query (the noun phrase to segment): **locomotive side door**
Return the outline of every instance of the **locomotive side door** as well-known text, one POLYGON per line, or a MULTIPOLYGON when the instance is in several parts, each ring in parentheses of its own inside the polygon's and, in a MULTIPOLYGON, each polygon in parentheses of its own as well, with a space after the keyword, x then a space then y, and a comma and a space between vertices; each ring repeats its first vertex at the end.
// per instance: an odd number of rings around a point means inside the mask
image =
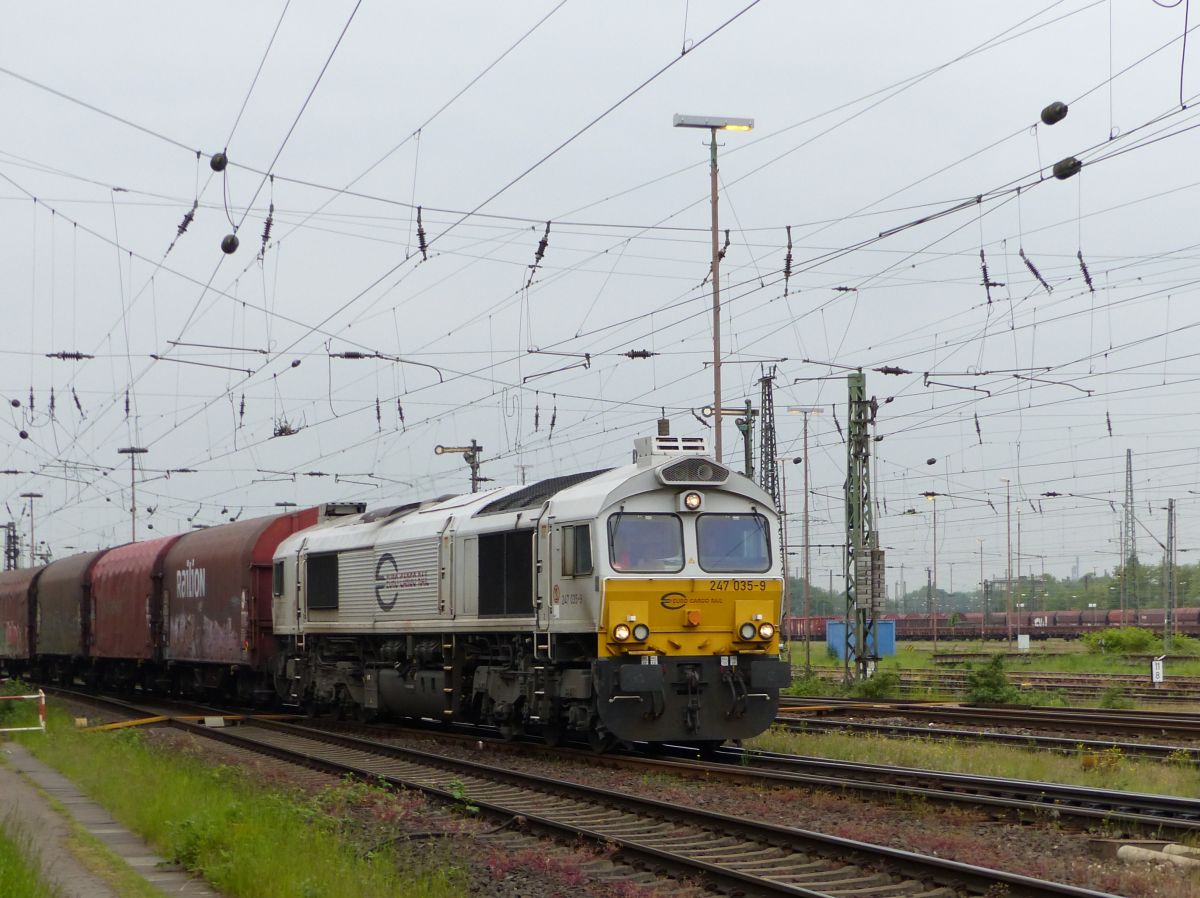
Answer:
POLYGON ((454 516, 448 516, 441 530, 438 553, 438 616, 444 618, 453 618, 456 613, 454 598, 456 576, 454 566, 454 516))
POLYGON ((548 632, 551 620, 551 603, 553 571, 552 532, 551 522, 547 520, 549 503, 543 505, 536 521, 536 528, 534 542, 534 607, 535 629, 539 634, 548 632))

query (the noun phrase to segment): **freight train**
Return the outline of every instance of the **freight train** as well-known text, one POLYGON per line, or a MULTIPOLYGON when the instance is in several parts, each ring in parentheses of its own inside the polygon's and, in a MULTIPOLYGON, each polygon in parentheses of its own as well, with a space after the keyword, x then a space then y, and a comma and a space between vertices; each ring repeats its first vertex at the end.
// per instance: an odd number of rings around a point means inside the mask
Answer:
POLYGON ((637 440, 633 461, 625 466, 376 510, 345 503, 230 524, 67 558, 42 567, 0 573, 0 667, 54 681, 186 695, 213 694, 345 714, 464 721, 496 726, 507 736, 533 732, 552 742, 565 736, 585 737, 599 750, 621 741, 682 741, 707 746, 756 734, 769 727, 791 671, 779 655, 783 584, 777 512, 763 489, 708 457, 704 440, 663 435, 637 440))
MULTIPOLYGON (((1158 607, 1124 611, 1096 609, 1048 611, 995 612, 989 614, 986 623, 982 612, 936 615, 936 632, 940 639, 980 639, 1005 640, 1012 634, 1028 634, 1033 639, 1063 638, 1072 639, 1110 627, 1135 626, 1161 631, 1164 623, 1164 610, 1158 607)), ((935 631, 935 616, 928 614, 886 615, 884 619, 895 621, 897 639, 922 640, 932 639, 935 631)), ((1200 608, 1176 608, 1172 613, 1173 627, 1176 633, 1191 636, 1200 636, 1200 608)), ((828 621, 842 621, 841 617, 816 616, 807 618, 810 639, 824 640, 828 621)), ((800 616, 786 616, 784 623, 785 637, 792 639, 804 639, 806 618, 800 616)))

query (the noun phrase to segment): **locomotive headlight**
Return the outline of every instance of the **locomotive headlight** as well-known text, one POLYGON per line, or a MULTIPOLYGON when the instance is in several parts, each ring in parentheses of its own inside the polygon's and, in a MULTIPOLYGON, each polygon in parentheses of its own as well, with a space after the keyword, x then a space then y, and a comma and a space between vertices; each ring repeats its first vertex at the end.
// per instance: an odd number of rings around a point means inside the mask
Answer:
POLYGON ((700 493, 693 491, 685 494, 683 501, 685 509, 691 511, 697 511, 703 506, 703 498, 700 493))
POLYGON ((613 630, 613 636, 616 641, 621 642, 627 641, 630 637, 631 633, 631 629, 628 624, 620 623, 615 626, 613 630))
POLYGON ((650 629, 646 623, 638 623, 633 628, 632 632, 634 640, 641 642, 647 641, 650 635, 650 629))
POLYGON ((739 629, 739 636, 744 641, 754 640, 759 630, 753 622, 744 622, 739 629))
POLYGON ((763 623, 758 628, 758 633, 761 639, 769 641, 775 634, 775 626, 770 623, 763 623))

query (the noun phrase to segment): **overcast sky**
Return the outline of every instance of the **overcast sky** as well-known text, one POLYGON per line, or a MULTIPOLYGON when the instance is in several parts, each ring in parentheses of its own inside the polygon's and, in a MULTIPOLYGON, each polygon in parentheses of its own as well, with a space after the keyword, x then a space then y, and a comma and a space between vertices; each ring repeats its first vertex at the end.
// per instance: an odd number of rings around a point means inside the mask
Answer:
MULTIPOLYGON (((0 41, 0 280, 5 312, 0 350, 7 474, 0 480, 10 514, 28 534, 27 491, 37 491, 37 535, 57 555, 129 539, 129 464, 118 448, 138 445, 139 537, 272 512, 276 503, 360 499, 374 506, 465 490, 466 466, 432 447, 480 441, 495 485, 620 464, 664 408, 677 434, 712 435, 691 413, 712 401, 707 134, 671 127, 674 112, 754 117, 755 131, 721 137, 721 219, 730 239, 722 270, 726 405, 757 399, 762 367, 776 364, 779 452, 799 456, 801 420, 787 406, 823 406, 811 423, 813 544, 843 543, 845 366, 867 368, 868 392, 881 400, 874 471, 890 583, 922 584, 933 550, 931 489, 938 498, 938 585, 971 588, 985 576, 1004 575, 1006 479, 1011 479, 1014 553, 1019 508, 1023 570, 1099 572, 1114 566, 1127 450, 1133 450, 1139 554, 1158 558, 1168 496, 1179 499, 1179 547, 1200 549, 1196 326, 1200 225, 1195 213, 1200 122, 1190 104, 1200 89, 1200 61, 1183 66, 1184 10, 1145 0, 1008 2, 508 3, 298 3, 29 4, 9 10, 0 41), (1058 99, 1071 105, 1063 122, 1034 128, 1041 108, 1058 99), (1050 166, 1073 154, 1085 162, 1079 176, 1055 181, 1050 166), (241 246, 230 256, 219 245, 235 228, 241 246), (231 164, 214 174, 209 157, 224 149, 231 164), (981 248, 994 286, 982 286, 981 248), (332 359, 349 350, 382 358, 332 359), (784 278, 789 224, 793 259, 784 278)), ((787 465, 793 544, 798 542, 802 468, 787 465)), ((814 548, 814 580, 841 569, 840 548, 814 548)), ((726 423, 726 460, 741 465, 736 430, 726 423)))

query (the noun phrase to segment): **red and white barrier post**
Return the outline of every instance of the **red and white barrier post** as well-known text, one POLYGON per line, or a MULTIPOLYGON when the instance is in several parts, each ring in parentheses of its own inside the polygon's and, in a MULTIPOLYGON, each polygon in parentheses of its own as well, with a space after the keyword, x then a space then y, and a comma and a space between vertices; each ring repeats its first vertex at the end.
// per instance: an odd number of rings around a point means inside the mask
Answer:
POLYGON ((32 732, 39 731, 44 733, 46 729, 46 703, 44 690, 39 689, 36 694, 26 695, 0 695, 0 701, 13 700, 38 701, 38 725, 27 727, 0 728, 0 733, 15 732, 32 732))

